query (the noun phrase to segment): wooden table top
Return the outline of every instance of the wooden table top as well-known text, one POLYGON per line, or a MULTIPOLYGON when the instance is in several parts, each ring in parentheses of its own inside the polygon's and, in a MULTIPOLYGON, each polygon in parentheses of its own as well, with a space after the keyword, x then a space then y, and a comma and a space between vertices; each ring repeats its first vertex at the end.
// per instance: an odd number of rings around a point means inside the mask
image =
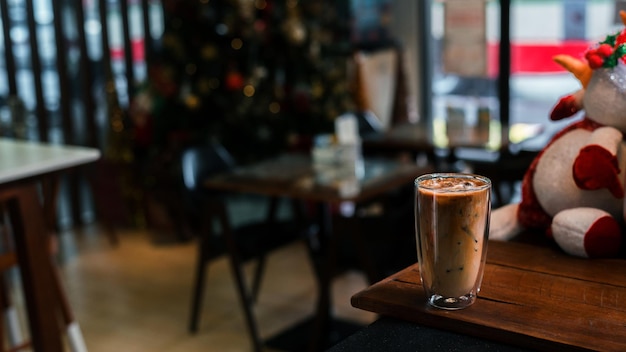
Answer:
POLYGON ((375 284, 353 296, 351 302, 354 307, 428 326, 544 351, 577 350, 626 351, 626 261, 622 259, 585 259, 568 256, 555 247, 523 243, 490 241, 482 288, 475 304, 465 310, 453 311, 439 310, 428 306, 420 279, 417 263, 375 284))
POLYGON ((204 182, 207 188, 282 197, 324 202, 361 201, 405 185, 411 185, 416 177, 433 169, 418 166, 414 163, 406 162, 385 158, 364 158, 362 173, 357 176, 343 168, 335 166, 316 167, 308 154, 287 154, 251 165, 244 166, 226 174, 217 175, 204 182))

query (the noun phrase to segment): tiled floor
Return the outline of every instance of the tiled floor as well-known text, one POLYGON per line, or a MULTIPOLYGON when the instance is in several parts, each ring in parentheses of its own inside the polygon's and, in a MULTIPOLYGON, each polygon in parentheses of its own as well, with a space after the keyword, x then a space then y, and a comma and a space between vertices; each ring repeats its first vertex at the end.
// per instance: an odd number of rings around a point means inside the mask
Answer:
MULTIPOLYGON (((196 253, 195 242, 179 243, 159 243, 146 231, 131 230, 119 232, 120 246, 113 247, 95 225, 61 233, 61 273, 70 301, 81 327, 89 352, 123 351, 128 352, 151 351, 247 351, 251 350, 244 322, 226 260, 220 259, 210 264, 199 333, 192 335, 187 331, 193 271, 196 253)), ((308 316, 314 308, 316 289, 312 271, 304 245, 296 244, 277 252, 268 259, 267 269, 256 310, 262 336, 269 337, 308 316)), ((334 311, 337 316, 366 324, 374 320, 374 315, 351 307, 349 301, 352 294, 367 286, 364 276, 357 272, 349 272, 335 279, 333 286, 334 311)))

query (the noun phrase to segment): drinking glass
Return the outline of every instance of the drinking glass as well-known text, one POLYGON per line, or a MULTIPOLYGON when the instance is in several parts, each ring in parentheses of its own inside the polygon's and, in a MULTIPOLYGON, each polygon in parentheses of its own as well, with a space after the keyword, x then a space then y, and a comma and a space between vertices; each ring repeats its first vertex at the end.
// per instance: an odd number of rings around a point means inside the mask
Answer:
POLYGON ((459 173, 436 173, 422 175, 415 180, 415 220, 418 260, 421 279, 430 306, 450 310, 462 309, 474 304, 480 288, 487 251, 490 213, 491 209, 491 181, 485 176, 459 173))

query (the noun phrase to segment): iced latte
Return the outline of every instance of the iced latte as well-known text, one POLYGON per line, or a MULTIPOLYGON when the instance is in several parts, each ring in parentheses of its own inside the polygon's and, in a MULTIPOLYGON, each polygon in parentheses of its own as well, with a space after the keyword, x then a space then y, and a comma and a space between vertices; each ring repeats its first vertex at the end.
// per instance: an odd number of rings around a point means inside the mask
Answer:
POLYGON ((451 173, 424 175, 416 179, 416 201, 415 205, 418 260, 423 286, 430 304, 436 307, 447 309, 458 309, 466 307, 473 303, 479 290, 486 253, 490 210, 490 195, 491 183, 489 179, 481 176, 464 174, 451 173))

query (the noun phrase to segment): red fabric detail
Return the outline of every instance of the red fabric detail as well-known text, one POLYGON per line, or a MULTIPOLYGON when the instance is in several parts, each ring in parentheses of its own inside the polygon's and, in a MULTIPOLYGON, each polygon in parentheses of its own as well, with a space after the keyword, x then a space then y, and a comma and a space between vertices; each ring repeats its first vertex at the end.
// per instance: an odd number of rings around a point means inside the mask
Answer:
POLYGON ((620 171, 617 162, 616 156, 606 149, 598 145, 589 145, 581 149, 573 165, 573 176, 577 186, 582 189, 589 190, 594 190, 606 188, 617 198, 624 198, 624 190, 618 175, 620 171))
POLYGON ((620 227, 616 220, 609 216, 604 216, 593 223, 587 232, 584 237, 584 247, 587 254, 590 258, 609 257, 614 257, 618 255, 620 250, 622 238, 621 234, 620 227))
POLYGON ((553 136, 553 137, 537 156, 529 167, 524 176, 521 190, 522 194, 517 216, 520 223, 523 227, 531 229, 548 229, 552 221, 551 217, 540 205, 537 199, 532 183, 538 162, 546 149, 553 143, 565 134, 576 129, 594 130, 602 125, 587 118, 573 123, 567 126, 553 136))
POLYGON ((567 95, 569 96, 562 97, 559 101, 553 108, 550 115, 550 119, 554 121, 569 117, 580 111, 581 107, 576 101, 574 95, 567 95))

